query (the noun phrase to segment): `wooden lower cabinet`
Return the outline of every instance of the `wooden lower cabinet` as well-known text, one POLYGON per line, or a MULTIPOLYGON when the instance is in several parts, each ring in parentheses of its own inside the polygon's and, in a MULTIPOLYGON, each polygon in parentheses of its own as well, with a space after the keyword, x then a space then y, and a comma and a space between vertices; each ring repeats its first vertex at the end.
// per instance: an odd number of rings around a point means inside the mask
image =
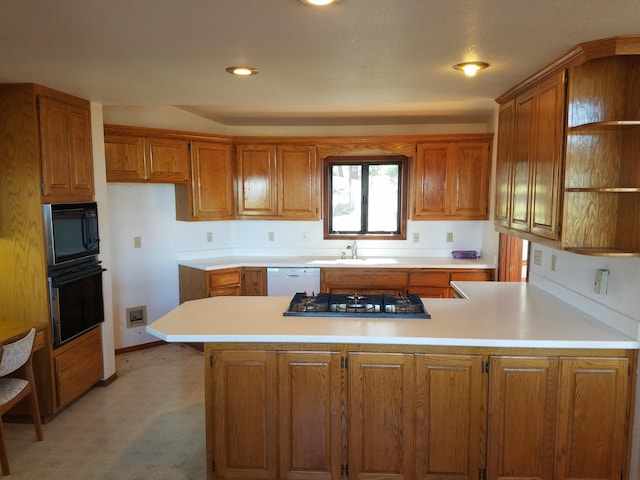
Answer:
POLYGON ((355 479, 379 478, 392 479, 413 479, 414 452, 413 442, 415 415, 414 408, 414 359, 412 354, 378 353, 357 353, 349 353, 348 392, 348 455, 349 477, 355 479))
POLYGON ((56 400, 57 408, 61 408, 67 405, 91 388, 100 381, 103 375, 102 337, 100 326, 60 347, 53 352, 53 358, 57 391, 56 400))
POLYGON ((527 349, 523 355, 513 353, 519 349, 291 344, 245 344, 206 344, 206 411, 208 479, 337 480, 341 479, 444 480, 627 480, 635 380, 631 373, 636 369, 637 351, 594 351, 544 350, 527 349))
POLYGON ((543 357, 492 357, 490 365, 488 450, 487 459, 488 480, 502 480, 513 479, 526 480, 553 479, 554 465, 556 415, 556 402, 558 386, 558 359, 543 357))
POLYGON ((484 433, 486 429, 486 393, 482 355, 423 354, 416 354, 415 414, 415 468, 417 480, 435 479, 444 480, 475 480, 484 465, 484 433))
POLYGON ((215 296, 266 295, 266 268, 260 267, 241 267, 207 271, 179 265, 179 274, 180 303, 197 299, 215 296))

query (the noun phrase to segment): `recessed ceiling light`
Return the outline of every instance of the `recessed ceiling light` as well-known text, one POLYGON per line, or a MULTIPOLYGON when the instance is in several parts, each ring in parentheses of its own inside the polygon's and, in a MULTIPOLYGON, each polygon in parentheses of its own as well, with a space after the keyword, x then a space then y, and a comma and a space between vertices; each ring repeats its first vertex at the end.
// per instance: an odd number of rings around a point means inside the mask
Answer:
POLYGON ((454 65, 453 64, 453 68, 459 71, 463 71, 467 76, 475 76, 478 71, 486 69, 490 64, 483 62, 465 62, 454 65))
POLYGON ((239 76, 249 76, 256 75, 259 71, 255 68, 247 66, 230 66, 225 69, 228 73, 239 76))
POLYGON ((337 3, 342 0, 299 0, 300 2, 308 5, 317 6, 324 6, 332 4, 337 3))

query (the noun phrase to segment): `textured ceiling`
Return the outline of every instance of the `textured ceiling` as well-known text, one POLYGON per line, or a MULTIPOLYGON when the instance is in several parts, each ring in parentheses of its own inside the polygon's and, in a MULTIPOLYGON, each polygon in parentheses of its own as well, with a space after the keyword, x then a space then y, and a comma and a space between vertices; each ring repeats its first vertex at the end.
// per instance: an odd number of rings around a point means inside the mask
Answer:
POLYGON ((315 8, 290 0, 6 0, 0 2, 0 82, 37 82, 106 105, 174 105, 225 125, 366 125, 473 122, 486 121, 495 109, 494 99, 509 88, 578 43, 610 36, 640 34, 640 2, 633 0, 347 0, 330 7, 315 8), (492 67, 470 79, 450 68, 454 63, 472 60, 488 61, 492 67), (228 65, 248 64, 261 70, 255 77, 235 78, 224 71, 228 65))

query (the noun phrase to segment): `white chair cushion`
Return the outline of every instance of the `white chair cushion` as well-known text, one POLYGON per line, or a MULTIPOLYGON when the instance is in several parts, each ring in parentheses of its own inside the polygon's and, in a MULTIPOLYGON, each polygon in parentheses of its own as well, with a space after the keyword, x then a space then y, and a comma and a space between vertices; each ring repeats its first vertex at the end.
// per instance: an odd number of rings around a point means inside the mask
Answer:
POLYGON ((15 378, 0 378, 0 405, 5 404, 17 396, 22 390, 28 386, 28 381, 23 379, 15 378))

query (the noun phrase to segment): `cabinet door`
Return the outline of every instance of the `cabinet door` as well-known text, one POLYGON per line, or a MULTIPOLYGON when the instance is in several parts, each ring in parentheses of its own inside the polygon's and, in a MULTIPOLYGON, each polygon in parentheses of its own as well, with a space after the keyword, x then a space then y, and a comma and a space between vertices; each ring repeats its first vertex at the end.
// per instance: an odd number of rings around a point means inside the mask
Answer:
POLYGON ((105 151, 106 177, 108 182, 139 182, 145 180, 144 146, 142 137, 123 135, 105 134, 105 151))
POLYGON ((554 458, 558 362, 556 358, 534 357, 492 357, 490 365, 489 409, 488 445, 487 452, 488 465, 487 469, 487 480, 552 480, 554 476, 554 458))
POLYGON ((513 163, 511 194, 512 199, 510 225, 512 229, 528 232, 530 217, 530 176, 532 152, 534 139, 535 101, 535 89, 531 89, 517 97, 515 101, 515 113, 513 163))
POLYGON ((232 219, 234 214, 233 195, 233 172, 230 145, 210 142, 192 142, 191 151, 192 185, 184 187, 190 190, 192 201, 192 213, 194 219, 203 220, 211 220, 232 219))
POLYGON ((451 154, 451 143, 429 143, 418 145, 418 152, 414 172, 414 219, 424 219, 445 218, 449 213, 449 198, 447 194, 447 164, 451 154))
POLYGON ((280 352, 278 356, 279 402, 279 478, 285 478, 289 480, 324 480, 331 479, 338 480, 341 475, 342 431, 341 427, 342 399, 340 354, 336 352, 280 352))
POLYGON ((558 400, 557 469, 556 476, 557 480, 580 479, 617 480, 626 476, 626 450, 629 412, 627 411, 629 380, 629 363, 627 358, 563 358, 560 363, 559 396, 558 400))
POLYGON ((459 142, 455 144, 454 151, 448 166, 448 177, 447 181, 450 205, 448 211, 450 215, 459 219, 488 219, 488 199, 490 168, 490 142, 459 142))
POLYGON ((236 150, 236 165, 237 203, 238 215, 245 216, 275 216, 277 212, 277 201, 275 151, 275 145, 237 145, 236 150))
POLYGON ((242 277, 242 295, 247 296, 265 296, 267 293, 267 289, 266 268, 251 268, 247 267, 243 268, 242 277))
POLYGON ((414 358, 411 354, 349 353, 348 431, 349 445, 348 454, 349 475, 350 479, 382 478, 396 480, 412 478, 414 470, 414 451, 413 447, 414 427, 414 358))
POLYGON ((285 218, 315 220, 319 219, 319 178, 316 147, 308 145, 278 145, 276 151, 278 205, 277 210, 278 216, 285 218))
POLYGON ((475 355, 416 355, 416 421, 415 451, 416 455, 416 480, 434 479, 475 480, 480 469, 484 467, 483 448, 486 417, 482 414, 486 411, 486 388, 483 396, 482 375, 482 357, 475 355))
POLYGON ((58 99, 45 96, 38 97, 39 106, 40 137, 43 181, 43 198, 48 202, 57 201, 84 201, 91 200, 94 194, 92 145, 91 140, 90 113, 88 105, 84 107, 70 104, 58 99))
POLYGON ((189 146, 186 139, 157 138, 145 138, 144 140, 146 161, 145 166, 147 179, 152 182, 159 182, 174 183, 187 182, 189 179, 189 146))
POLYGON ((560 180, 563 151, 565 100, 565 92, 564 71, 539 84, 537 88, 537 109, 535 117, 535 135, 534 156, 531 167, 531 233, 550 239, 559 239, 560 187, 560 180))
POLYGON ((213 468, 208 470, 208 478, 233 478, 272 479, 276 478, 277 463, 277 369, 276 353, 271 351, 235 351, 213 352, 207 350, 211 367, 207 369, 206 381, 207 462, 213 468))
POLYGON ((509 219, 511 204, 511 178, 513 159, 515 104, 515 100, 509 102, 500 106, 499 113, 498 141, 496 159, 496 187, 495 210, 495 223, 505 227, 509 227, 509 219))

